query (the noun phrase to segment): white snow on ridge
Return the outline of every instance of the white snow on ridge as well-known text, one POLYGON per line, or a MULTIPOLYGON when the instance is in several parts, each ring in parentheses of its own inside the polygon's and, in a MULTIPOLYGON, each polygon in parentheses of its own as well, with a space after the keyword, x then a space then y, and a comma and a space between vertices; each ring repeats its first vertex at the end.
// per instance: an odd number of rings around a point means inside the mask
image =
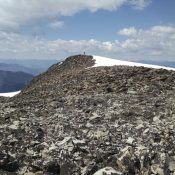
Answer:
POLYGON ((104 168, 103 168, 99 170, 95 173, 92 175, 112 175, 113 174, 122 175, 122 173, 121 172, 117 172, 116 170, 111 167, 106 167, 104 168))
POLYGON ((137 63, 128 61, 124 61, 110 58, 98 56, 93 56, 93 59, 95 59, 95 65, 92 67, 108 66, 122 65, 127 66, 133 66, 142 67, 140 66, 145 67, 158 69, 162 69, 171 70, 175 71, 175 68, 162 66, 147 64, 137 63))
POLYGON ((12 97, 20 93, 22 91, 15 91, 17 92, 12 92, 4 93, 0 93, 0 96, 7 97, 12 97))

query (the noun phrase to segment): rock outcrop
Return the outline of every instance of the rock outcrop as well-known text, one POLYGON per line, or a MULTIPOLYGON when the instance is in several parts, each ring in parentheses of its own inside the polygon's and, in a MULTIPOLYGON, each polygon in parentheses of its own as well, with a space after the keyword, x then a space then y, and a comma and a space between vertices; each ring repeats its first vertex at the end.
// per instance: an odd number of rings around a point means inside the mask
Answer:
POLYGON ((91 68, 95 63, 92 56, 79 55, 67 58, 64 62, 52 66, 48 71, 33 79, 30 85, 26 88, 18 95, 13 98, 0 98, 0 174, 9 175, 21 174, 30 175, 57 175, 149 175, 153 174, 158 175, 175 175, 175 71, 159 70, 141 67, 114 66, 110 67, 99 67, 91 68))

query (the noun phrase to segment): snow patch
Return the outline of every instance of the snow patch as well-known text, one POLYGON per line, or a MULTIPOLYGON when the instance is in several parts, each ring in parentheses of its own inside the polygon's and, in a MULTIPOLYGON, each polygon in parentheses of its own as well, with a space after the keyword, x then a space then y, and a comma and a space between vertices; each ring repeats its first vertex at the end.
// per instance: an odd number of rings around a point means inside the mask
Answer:
POLYGON ((104 168, 99 170, 95 173, 92 175, 113 175, 113 174, 117 175, 121 175, 123 173, 119 172, 118 172, 111 167, 106 167, 104 168))
POLYGON ((12 92, 4 93, 0 93, 0 96, 7 97, 12 97, 20 93, 22 91, 15 91, 17 92, 12 92))
POLYGON ((158 69, 162 69, 171 70, 175 71, 175 68, 162 66, 147 64, 137 63, 128 61, 124 61, 110 58, 98 56, 93 56, 93 59, 95 59, 95 65, 91 67, 109 66, 113 66, 117 65, 130 66, 145 67, 158 69))

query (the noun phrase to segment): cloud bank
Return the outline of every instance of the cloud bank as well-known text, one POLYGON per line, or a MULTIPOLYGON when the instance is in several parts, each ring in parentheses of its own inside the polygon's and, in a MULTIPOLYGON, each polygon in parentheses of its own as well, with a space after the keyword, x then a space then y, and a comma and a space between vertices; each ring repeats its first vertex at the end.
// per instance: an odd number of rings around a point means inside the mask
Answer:
POLYGON ((143 30, 144 29, 137 29, 134 27, 125 28, 117 32, 116 38, 121 35, 125 38, 121 40, 107 41, 99 41, 94 39, 88 40, 63 40, 59 39, 55 40, 50 40, 38 38, 28 38, 15 33, 0 32, 0 52, 1 58, 22 58, 20 59, 35 58, 37 59, 46 58, 44 59, 53 58, 61 59, 65 56, 82 53, 85 51, 88 54, 93 54, 106 56, 120 59, 137 60, 141 59, 164 60, 166 59, 170 61, 175 58, 175 54, 174 50, 175 46, 175 26, 152 26, 151 28, 143 30))
POLYGON ((122 6, 125 5, 129 5, 134 8, 137 9, 141 10, 143 9, 149 4, 150 0, 85 0, 87 1, 79 0, 25 0, 0 0, 0 30, 6 30, 4 31, 11 30, 16 31, 23 25, 24 25, 29 22, 42 19, 51 19, 53 20, 61 16, 70 16, 80 11, 84 10, 88 10, 92 12, 93 12, 97 11, 101 9, 106 10, 116 10, 122 6))

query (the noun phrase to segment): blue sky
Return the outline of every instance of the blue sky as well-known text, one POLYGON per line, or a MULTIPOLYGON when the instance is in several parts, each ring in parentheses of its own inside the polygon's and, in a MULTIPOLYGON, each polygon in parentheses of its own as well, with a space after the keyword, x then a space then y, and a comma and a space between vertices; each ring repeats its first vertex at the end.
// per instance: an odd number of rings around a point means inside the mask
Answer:
POLYGON ((137 61, 142 60, 167 61, 175 61, 175 54, 174 50, 175 46, 175 0, 85 0, 87 1, 79 0, 29 0, 0 0, 0 59, 8 58, 31 59, 61 59, 69 55, 83 53, 85 50, 87 54, 92 54, 106 56, 118 59, 131 60, 137 61))

